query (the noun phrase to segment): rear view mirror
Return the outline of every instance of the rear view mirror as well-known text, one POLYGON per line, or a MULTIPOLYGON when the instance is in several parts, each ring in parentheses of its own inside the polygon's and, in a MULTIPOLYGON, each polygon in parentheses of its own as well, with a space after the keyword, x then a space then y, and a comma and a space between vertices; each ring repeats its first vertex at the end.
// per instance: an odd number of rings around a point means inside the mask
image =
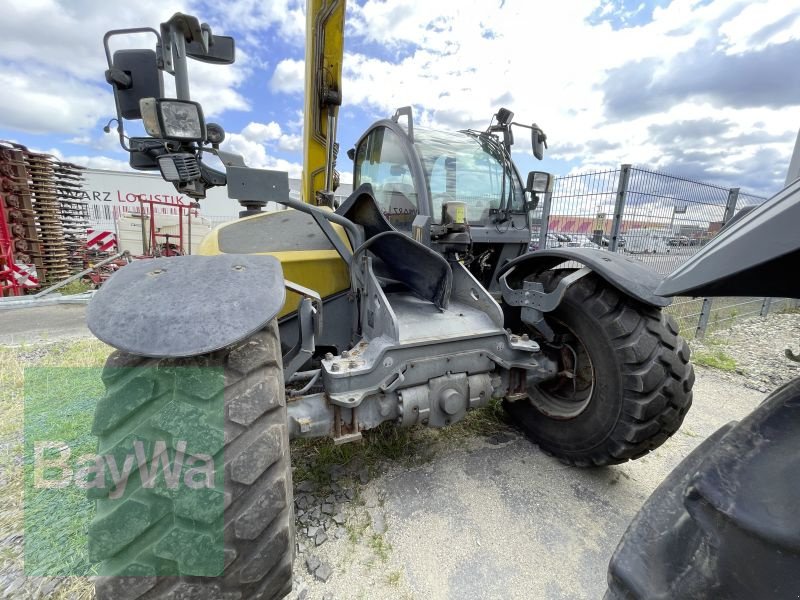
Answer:
POLYGON ((114 53, 112 67, 105 72, 106 80, 112 85, 117 103, 119 107, 120 116, 126 119, 141 119, 139 102, 142 98, 153 97, 159 98, 164 95, 162 74, 158 67, 156 54, 153 50, 143 49, 131 49, 129 50, 119 50, 114 53))
POLYGON ((544 149, 548 147, 546 141, 547 137, 543 130, 534 123, 531 128, 532 132, 532 150, 534 155, 538 160, 542 160, 544 153, 544 149))
POLYGON ((235 45, 234 38, 226 36, 213 35, 207 52, 203 50, 202 44, 198 41, 191 41, 186 44, 186 51, 188 56, 199 61, 213 64, 226 65, 234 63, 235 59, 235 45))

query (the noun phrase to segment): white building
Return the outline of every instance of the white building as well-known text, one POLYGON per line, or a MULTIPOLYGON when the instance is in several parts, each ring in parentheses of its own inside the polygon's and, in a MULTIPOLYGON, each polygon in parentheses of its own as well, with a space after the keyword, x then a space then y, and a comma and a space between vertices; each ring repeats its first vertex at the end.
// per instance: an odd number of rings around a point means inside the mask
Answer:
MULTIPOLYGON (((158 214, 168 214, 177 215, 180 211, 177 206, 190 204, 192 199, 177 192, 172 184, 163 180, 160 175, 140 172, 111 171, 94 169, 85 169, 82 199, 88 202, 90 227, 94 229, 114 231, 119 218, 126 213, 139 213, 144 206, 145 213, 149 213, 150 201, 158 219, 158 214)), ((199 213, 214 225, 236 219, 241 208, 238 201, 228 198, 226 188, 209 188, 206 198, 200 201, 199 213)), ((289 178, 290 197, 300 199, 301 180, 289 178)), ((346 197, 352 190, 352 186, 343 183, 337 191, 337 199, 346 197)), ((276 210, 281 207, 271 202, 267 210, 276 210)))

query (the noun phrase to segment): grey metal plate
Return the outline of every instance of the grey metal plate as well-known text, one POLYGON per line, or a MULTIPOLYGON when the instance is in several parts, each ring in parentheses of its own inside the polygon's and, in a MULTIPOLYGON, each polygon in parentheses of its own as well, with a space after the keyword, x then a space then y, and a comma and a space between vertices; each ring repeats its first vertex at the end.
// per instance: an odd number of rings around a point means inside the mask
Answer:
POLYGON ((229 224, 219 229, 218 238, 220 251, 231 254, 244 254, 285 251, 320 250, 334 250, 334 248, 312 216, 295 210, 283 210, 259 215, 229 224))
POLYGON ((289 198, 288 172, 245 167, 229 166, 226 169, 228 197, 244 201, 280 202, 289 198))
POLYGON ((662 277, 657 273, 642 263, 617 253, 589 248, 556 248, 536 251, 521 256, 507 263, 500 271, 498 277, 514 266, 520 265, 520 272, 539 272, 550 269, 565 261, 576 261, 590 268, 608 282, 622 292, 647 304, 663 308, 671 303, 671 299, 656 295, 655 290, 662 281, 662 277), (529 269, 528 265, 534 268, 529 269))
POLYGON ((207 353, 235 343, 257 331, 278 314, 284 303, 285 293, 281 264, 274 257, 225 254, 217 256, 185 256, 136 261, 115 273, 96 294, 86 310, 88 327, 96 337, 114 347, 133 354, 151 357, 183 357, 207 353))
POLYGON ((658 289, 658 293, 667 296, 672 295, 800 297, 800 281, 794 273, 800 257, 800 236, 797 231, 800 220, 800 180, 797 180, 770 199, 727 227, 696 254, 667 277, 658 289))

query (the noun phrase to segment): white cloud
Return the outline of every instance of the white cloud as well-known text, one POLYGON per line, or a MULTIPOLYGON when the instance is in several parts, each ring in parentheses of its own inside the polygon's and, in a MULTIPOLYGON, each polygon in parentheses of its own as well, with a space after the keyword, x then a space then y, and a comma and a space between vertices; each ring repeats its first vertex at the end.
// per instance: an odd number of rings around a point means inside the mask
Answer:
POLYGON ((44 150, 32 147, 28 147, 30 151, 40 153, 52 155, 61 161, 70 163, 88 168, 121 171, 133 171, 127 160, 118 159, 102 156, 75 155, 62 152, 59 148, 51 148, 48 150, 44 150))
POLYGON ((302 165, 273 155, 269 150, 268 145, 276 145, 280 149, 282 140, 294 137, 282 134, 279 125, 273 122, 266 124, 251 122, 239 133, 232 133, 227 136, 223 146, 224 150, 241 155, 248 166, 289 172, 289 176, 295 178, 300 177, 302 170, 302 165))
POLYGON ((736 53, 754 49, 760 49, 771 43, 782 43, 800 37, 800 32, 797 27, 792 27, 800 15, 800 4, 788 0, 785 4, 782 11, 777 12, 774 5, 759 3, 752 3, 745 7, 740 14, 723 24, 719 30, 729 44, 728 52, 736 53), (766 28, 776 26, 767 39, 760 39, 760 33, 766 28))
MULTIPOLYGON (((679 121, 718 119, 730 122, 728 130, 715 139, 683 141, 682 149, 709 152, 714 143, 724 150, 708 172, 730 177, 734 186, 741 171, 774 150, 777 162, 787 162, 792 141, 746 141, 744 135, 756 131, 780 135, 800 124, 800 102, 783 110, 760 107, 736 108, 714 105, 699 95, 677 94, 668 106, 619 121, 609 122, 603 87, 609 72, 633 61, 652 60, 656 82, 673 75, 680 58, 698 45, 725 56, 739 55, 800 38, 796 15, 800 14, 800 0, 709 0, 672 0, 666 7, 655 7, 650 23, 614 30, 602 15, 639 19, 645 12, 640 5, 624 16, 613 4, 584 1, 543 3, 518 0, 490 3, 479 0, 369 0, 349 3, 346 26, 348 51, 344 59, 343 114, 355 106, 368 114, 389 115, 399 106, 413 105, 417 122, 440 128, 485 127, 492 113, 502 104, 515 111, 517 122, 538 122, 548 134, 550 155, 579 162, 579 168, 616 166, 623 161, 667 167, 674 148, 652 139, 651 128, 679 121)), ((293 59, 304 40, 304 0, 234 0, 220 4, 205 0, 142 0, 113 6, 101 0, 29 0, 4 6, 4 35, 0 79, 4 92, 0 100, 0 126, 13 131, 64 134, 104 152, 112 152, 95 129, 113 115, 113 95, 101 77, 106 64, 98 43, 106 29, 158 24, 176 11, 196 14, 211 23, 215 33, 236 33, 238 61, 230 68, 192 62, 193 98, 203 103, 206 117, 215 118, 229 110, 249 111, 264 101, 244 94, 246 79, 263 66, 260 49, 265 35, 276 36, 293 48, 276 56, 266 93, 303 94, 304 61, 293 59)), ((302 118, 258 124, 258 116, 238 134, 231 134, 228 141, 252 154, 254 163, 275 168, 280 162, 275 153, 300 151, 302 118)), ((523 150, 525 136, 519 135, 518 147, 523 150)), ((682 67, 688 76, 691 64, 682 67)))
POLYGON ((278 149, 287 152, 298 152, 302 147, 302 136, 284 133, 278 123, 273 121, 267 124, 255 122, 251 122, 240 132, 243 137, 250 141, 262 144, 266 144, 271 142, 275 142, 278 149))
POLYGON ((103 156, 89 156, 71 155, 69 156, 64 156, 61 160, 89 168, 106 170, 123 171, 134 171, 126 160, 121 160, 103 156))
POLYGON ((303 60, 288 59, 284 59, 277 64, 269 83, 270 88, 273 92, 288 93, 302 93, 304 89, 305 64, 303 60))
POLYGON ((352 171, 339 171, 340 177, 340 181, 342 184, 353 185, 353 175, 352 171))
POLYGON ((251 122, 241 131, 241 135, 251 141, 262 143, 279 139, 282 133, 279 124, 273 121, 267 124, 251 122))
POLYGON ((303 146, 303 141, 302 136, 298 135, 282 134, 278 140, 278 148, 287 152, 297 152, 301 150, 303 146))
POLYGON ((0 69, 0 88, 4 91, 0 95, 0 126, 30 133, 46 133, 53 132, 75 134, 85 131, 96 123, 99 118, 111 107, 113 110, 113 99, 100 94, 97 86, 88 86, 72 78, 52 79, 48 71, 38 68, 33 68, 24 73, 7 67, 0 69))
MULTIPOLYGON (((625 161, 656 166, 663 163, 665 148, 650 139, 649 126, 689 118, 709 119, 724 116, 732 123, 728 138, 757 129, 762 122, 771 130, 797 127, 800 116, 768 108, 742 109, 712 106, 702 97, 686 95, 665 110, 618 122, 607 122, 602 85, 609 71, 635 60, 657 60, 656 79, 682 55, 700 43, 719 53, 749 51, 800 36, 787 15, 800 13, 800 0, 752 3, 717 0, 702 5, 694 0, 674 0, 665 8, 655 8, 651 23, 615 30, 606 22, 592 25, 588 19, 597 6, 589 2, 549 3, 507 0, 502 7, 487 8, 485 2, 446 0, 434 3, 427 0, 368 1, 353 7, 347 31, 359 39, 383 45, 395 57, 368 56, 360 52, 349 52, 344 59, 344 106, 357 104, 369 111, 389 116, 398 106, 413 105, 417 122, 441 128, 485 127, 492 113, 502 104, 515 112, 517 122, 537 122, 547 133, 552 155, 557 155, 561 146, 574 149, 561 155, 581 162, 583 167, 617 165, 625 161), (607 148, 588 153, 585 144, 594 138, 610 142, 607 148)), ((741 165, 740 159, 764 145, 755 145, 749 149, 732 146, 722 164, 741 165)), ((779 144, 778 156, 788 161, 791 144, 779 144)), ((730 171, 731 185, 736 185, 736 172, 730 171)))
MULTIPOLYGON (((135 2, 110 5, 102 0, 84 0, 80 2, 49 0, 30 0, 4 5, 3 62, 0 66, 0 83, 4 90, 0 104, 0 125, 10 129, 29 132, 84 134, 100 120, 114 115, 112 90, 103 80, 103 72, 107 68, 101 42, 106 31, 126 27, 157 26, 175 12, 193 12, 191 6, 170 0, 139 0, 135 2)), ((239 51, 235 65, 222 67, 191 60, 190 71, 194 98, 202 103, 207 116, 215 116, 227 110, 248 110, 250 105, 238 89, 249 74, 247 53, 239 51)), ((155 37, 148 34, 138 34, 131 38, 113 37, 111 43, 112 50, 129 47, 155 47, 155 37)), ((171 89, 171 77, 166 77, 167 89, 171 89)))
POLYGON ((256 33, 247 38, 248 43, 258 44, 258 33, 265 29, 274 27, 276 32, 281 38, 297 44, 302 44, 305 36, 305 0, 229 0, 223 3, 209 3, 197 12, 204 15, 210 13, 218 21, 230 29, 243 30, 249 34, 256 33))
POLYGON ((251 73, 247 56, 240 49, 237 53, 237 61, 232 65, 215 65, 198 61, 190 61, 189 68, 192 99, 201 103, 205 117, 218 117, 226 111, 236 110, 241 111, 251 111, 251 104, 248 99, 244 97, 239 89, 251 73))

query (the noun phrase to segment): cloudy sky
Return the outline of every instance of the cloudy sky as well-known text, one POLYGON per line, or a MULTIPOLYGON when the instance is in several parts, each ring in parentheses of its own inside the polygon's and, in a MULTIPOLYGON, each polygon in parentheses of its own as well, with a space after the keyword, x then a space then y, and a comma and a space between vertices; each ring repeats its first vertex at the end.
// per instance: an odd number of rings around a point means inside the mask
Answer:
MULTIPOLYGON (((538 123, 547 133, 550 148, 542 167, 559 174, 609 167, 626 162, 770 196, 782 185, 800 121, 800 0, 626 0, 618 1, 538 0, 352 0, 348 3, 343 94, 339 139, 343 148, 350 148, 370 122, 391 115, 398 106, 413 105, 416 121, 441 129, 484 128, 500 105, 515 111, 517 121, 538 123)), ((230 68, 193 63, 193 97, 203 103, 207 119, 221 123, 228 132, 227 148, 244 154, 249 165, 287 170, 296 177, 302 168, 301 146, 305 0, 142 0, 114 3, 103 0, 15 0, 4 4, 4 32, 0 47, 0 136, 90 167, 124 169, 127 157, 101 128, 114 113, 111 89, 104 81, 103 33, 112 28, 156 26, 177 11, 193 13, 211 25, 214 32, 237 37, 238 62, 230 68)), ((523 172, 536 166, 521 134, 515 154, 523 172)), ((342 151, 339 168, 349 182, 352 165, 342 151)))

